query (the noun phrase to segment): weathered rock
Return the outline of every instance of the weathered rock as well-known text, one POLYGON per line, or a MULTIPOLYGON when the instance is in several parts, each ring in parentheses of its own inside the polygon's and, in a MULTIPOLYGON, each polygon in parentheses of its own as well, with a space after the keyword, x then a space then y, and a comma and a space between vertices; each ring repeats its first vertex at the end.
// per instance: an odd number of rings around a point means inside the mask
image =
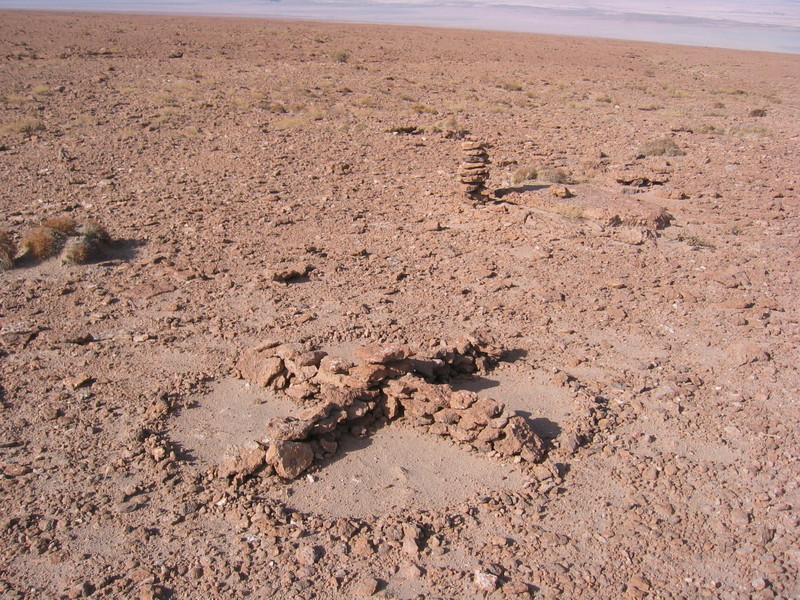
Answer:
POLYGON ((279 375, 284 371, 284 364, 282 359, 272 355, 271 348, 262 346, 247 350, 242 354, 236 365, 241 377, 258 385, 265 387, 269 386, 275 379, 279 375))
POLYGON ((266 454, 264 450, 258 443, 251 442, 243 446, 233 446, 228 449, 218 467, 218 475, 221 477, 232 477, 239 479, 252 475, 263 469, 266 463, 266 454))
POLYGON ((375 364, 385 364, 405 359, 411 356, 411 352, 408 346, 372 344, 355 348, 354 353, 357 357, 368 363, 375 364))
POLYGON ((374 595, 378 590, 379 584, 378 580, 372 577, 365 577, 358 580, 353 586, 353 591, 356 596, 361 597, 374 595))
POLYGON ((274 441, 294 441, 303 440, 307 438, 315 422, 291 417, 286 418, 272 418, 267 421, 266 426, 266 435, 265 440, 274 441))
POLYGON ((285 479, 294 479, 305 471, 312 463, 314 456, 313 450, 309 444, 304 442, 288 441, 275 441, 270 446, 266 454, 266 461, 274 467, 277 474, 285 479))
POLYGON ((530 462, 535 462, 541 460, 544 456, 544 445, 541 439, 533 432, 525 419, 520 416, 512 416, 503 431, 504 437, 495 441, 493 445, 495 450, 506 456, 510 456, 520 454, 524 458, 530 462), (527 451, 523 456, 523 450, 527 451))
POLYGON ((498 587, 499 579, 497 575, 480 570, 476 570, 473 577, 473 581, 477 589, 483 592, 493 592, 498 587))
POLYGON ((313 266, 305 263, 296 263, 278 267, 272 274, 272 280, 278 282, 290 282, 305 277, 313 268, 313 266))

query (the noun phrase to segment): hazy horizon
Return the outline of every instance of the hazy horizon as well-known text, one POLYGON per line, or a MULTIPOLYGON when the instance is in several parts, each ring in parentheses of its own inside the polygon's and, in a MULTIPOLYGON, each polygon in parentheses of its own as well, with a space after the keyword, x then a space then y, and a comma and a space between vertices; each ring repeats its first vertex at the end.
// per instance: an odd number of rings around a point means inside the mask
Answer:
POLYGON ((361 0, 195 0, 0 0, 0 9, 53 10, 191 15, 236 16, 452 27, 570 35, 778 52, 800 53, 800 0, 766 0, 747 2, 740 0, 719 0, 701 5, 689 0, 673 0, 660 6, 641 0, 565 0, 561 2, 550 0, 361 0))

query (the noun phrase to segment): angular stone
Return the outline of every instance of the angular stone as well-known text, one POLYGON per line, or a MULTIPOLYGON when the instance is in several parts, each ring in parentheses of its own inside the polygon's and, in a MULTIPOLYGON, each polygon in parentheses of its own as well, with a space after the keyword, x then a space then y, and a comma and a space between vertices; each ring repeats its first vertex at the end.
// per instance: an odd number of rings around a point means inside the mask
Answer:
POLYGON ((479 398, 469 409, 465 410, 463 418, 470 420, 480 425, 487 425, 491 419, 499 416, 504 411, 504 404, 491 398, 479 398))
POLYGON ((381 364, 369 363, 364 363, 350 369, 348 381, 353 381, 359 384, 375 384, 389 377, 393 371, 386 366, 381 364))
POLYGON ((269 386, 277 376, 284 371, 284 364, 282 359, 272 355, 272 349, 261 346, 247 350, 243 353, 236 364, 236 368, 239 372, 241 377, 258 385, 265 387, 269 386))
POLYGON ((500 438, 502 433, 501 430, 493 427, 484 427, 477 436, 475 440, 482 442, 492 442, 500 438))
POLYGON ((477 589, 483 592, 493 592, 497 587, 499 583, 499 578, 494 574, 479 570, 476 570, 473 577, 474 584, 477 589))
POLYGON ((495 450, 501 454, 507 456, 512 456, 518 454, 524 459, 529 462, 537 462, 544 457, 544 444, 540 438, 531 429, 527 422, 523 417, 516 415, 509 419, 508 425, 503 430, 504 438, 494 441, 493 445, 495 450))
POLYGON ((336 374, 348 374, 349 369, 353 367, 353 363, 352 362, 340 357, 330 356, 326 356, 320 360, 319 366, 321 370, 336 374))
POLYGON ((452 393, 452 389, 446 385, 435 385, 424 382, 420 382, 414 395, 414 399, 429 403, 433 406, 435 411, 445 408, 449 406, 452 393))
POLYGON ((272 280, 278 282, 289 282, 306 276, 313 268, 311 265, 302 263, 295 263, 277 268, 272 275, 272 280))
POLYGON ((451 424, 457 423, 460 419, 460 414, 457 410, 450 408, 445 408, 440 410, 433 414, 434 421, 438 423, 451 424))
POLYGON ((312 463, 314 456, 313 450, 309 443, 290 441, 275 441, 270 446, 266 454, 266 461, 274 467, 277 474, 284 479, 294 479, 307 469, 312 463))
POLYGON ((316 393, 318 391, 316 387, 308 382, 295 382, 293 381, 291 385, 283 391, 289 397, 299 400, 307 399, 313 397, 316 393))
POLYGON ((314 423, 313 421, 303 420, 291 417, 281 418, 269 418, 266 423, 266 440, 275 441, 292 441, 303 440, 307 438, 314 423))
POLYGON ((379 581, 372 577, 364 577, 357 581, 353 586, 353 591, 357 597, 365 597, 374 595, 378 591, 379 581))
POLYGON ((264 467, 266 460, 266 454, 262 447, 254 442, 244 446, 232 446, 228 448, 217 469, 219 477, 235 477, 240 479, 256 473, 264 467))
POLYGON ((401 399, 400 401, 407 415, 417 417, 429 417, 438 410, 437 407, 423 399, 420 399, 415 396, 411 398, 401 399))
POLYGON ((368 363, 375 364, 385 364, 405 359, 411 356, 411 351, 407 346, 393 345, 371 344, 355 348, 354 353, 357 357, 368 363))
POLYGON ((463 410, 472 406, 478 399, 477 393, 465 390, 460 390, 452 393, 450 399, 449 403, 452 408, 459 410, 463 410))
POLYGON ((315 367, 319 367, 323 359, 327 356, 326 352, 319 350, 315 351, 311 351, 300 354, 295 360, 298 366, 303 367, 307 367, 311 366, 315 367))
POLYGON ((347 412, 342 409, 335 409, 326 417, 315 423, 311 431, 316 435, 329 433, 335 430, 338 425, 347 419, 347 412))

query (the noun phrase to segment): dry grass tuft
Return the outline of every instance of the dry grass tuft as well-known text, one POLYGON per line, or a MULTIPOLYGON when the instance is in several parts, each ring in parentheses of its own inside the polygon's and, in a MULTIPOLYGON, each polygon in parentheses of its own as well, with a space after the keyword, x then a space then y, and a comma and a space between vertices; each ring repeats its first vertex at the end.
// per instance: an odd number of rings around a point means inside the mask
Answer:
POLYGON ((437 123, 432 129, 435 133, 443 133, 446 138, 451 139, 462 139, 470 133, 469 130, 460 125, 455 117, 451 116, 437 123))
POLYGON ((538 179, 545 182, 552 183, 562 184, 575 183, 567 172, 567 171, 562 168, 546 168, 538 171, 538 179))
POLYGON ((16 244, 6 231, 0 230, 0 272, 13 268, 14 261, 17 251, 16 244))
POLYGON ((688 232, 682 232, 675 238, 679 241, 684 242, 695 248, 715 248, 714 244, 695 234, 687 231, 688 232))
POLYGON ((554 212, 568 219, 578 221, 587 217, 583 208, 576 205, 565 203, 560 203, 555 207, 554 212))
POLYGON ((40 226, 35 229, 26 236, 23 240, 22 245, 24 253, 31 256, 39 261, 48 259, 60 253, 63 247, 67 237, 63 232, 48 227, 40 226))
POLYGON ((526 166, 518 169, 511 175, 511 184, 516 185, 526 182, 536 180, 538 176, 537 169, 531 166, 526 166))
POLYGON ((68 264, 85 264, 97 256, 99 245, 96 239, 85 235, 81 235, 69 239, 61 255, 63 263, 68 264))
POLYGON ((637 157, 641 158, 651 156, 666 156, 671 157, 682 156, 686 153, 670 138, 660 138, 646 142, 639 147, 637 151, 637 157))
POLYGON ((84 221, 79 223, 76 231, 79 235, 95 241, 101 244, 107 244, 111 243, 111 237, 107 230, 101 225, 95 221, 84 221))
POLYGON ((72 218, 61 216, 63 217, 56 217, 46 220, 41 223, 41 227, 49 228, 63 233, 68 236, 75 235, 77 224, 72 218))
POLYGON ((21 133, 27 134, 29 135, 37 131, 45 130, 42 122, 35 118, 31 117, 27 117, 5 125, 0 128, 1 132, 6 134, 21 133))

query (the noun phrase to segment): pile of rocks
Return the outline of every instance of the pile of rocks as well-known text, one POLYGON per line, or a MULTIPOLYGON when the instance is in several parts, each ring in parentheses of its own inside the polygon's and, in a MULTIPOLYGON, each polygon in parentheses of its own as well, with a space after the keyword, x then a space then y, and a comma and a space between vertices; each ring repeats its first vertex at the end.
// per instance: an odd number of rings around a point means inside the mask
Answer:
POLYGON ((341 434, 365 436, 376 421, 402 420, 407 424, 501 458, 516 457, 529 463, 544 459, 544 444, 522 416, 508 413, 501 402, 466 391, 455 391, 447 383, 436 383, 460 373, 472 373, 498 360, 499 352, 491 346, 481 346, 479 338, 464 339, 455 345, 438 348, 432 358, 413 358, 409 347, 394 345, 370 345, 357 348, 354 354, 363 361, 357 365, 319 351, 302 351, 289 345, 264 344, 244 352, 237 365, 240 375, 256 384, 280 390, 308 406, 294 417, 269 419, 264 437, 245 447, 233 448, 218 467, 218 475, 239 479, 266 468, 273 469, 283 479, 292 479, 303 473, 314 461, 335 455, 341 434))
POLYGON ((485 185, 489 175, 488 166, 490 163, 485 147, 481 142, 475 141, 462 142, 463 161, 461 165, 460 180, 466 187, 465 192, 468 198, 482 202, 486 200, 485 185))

